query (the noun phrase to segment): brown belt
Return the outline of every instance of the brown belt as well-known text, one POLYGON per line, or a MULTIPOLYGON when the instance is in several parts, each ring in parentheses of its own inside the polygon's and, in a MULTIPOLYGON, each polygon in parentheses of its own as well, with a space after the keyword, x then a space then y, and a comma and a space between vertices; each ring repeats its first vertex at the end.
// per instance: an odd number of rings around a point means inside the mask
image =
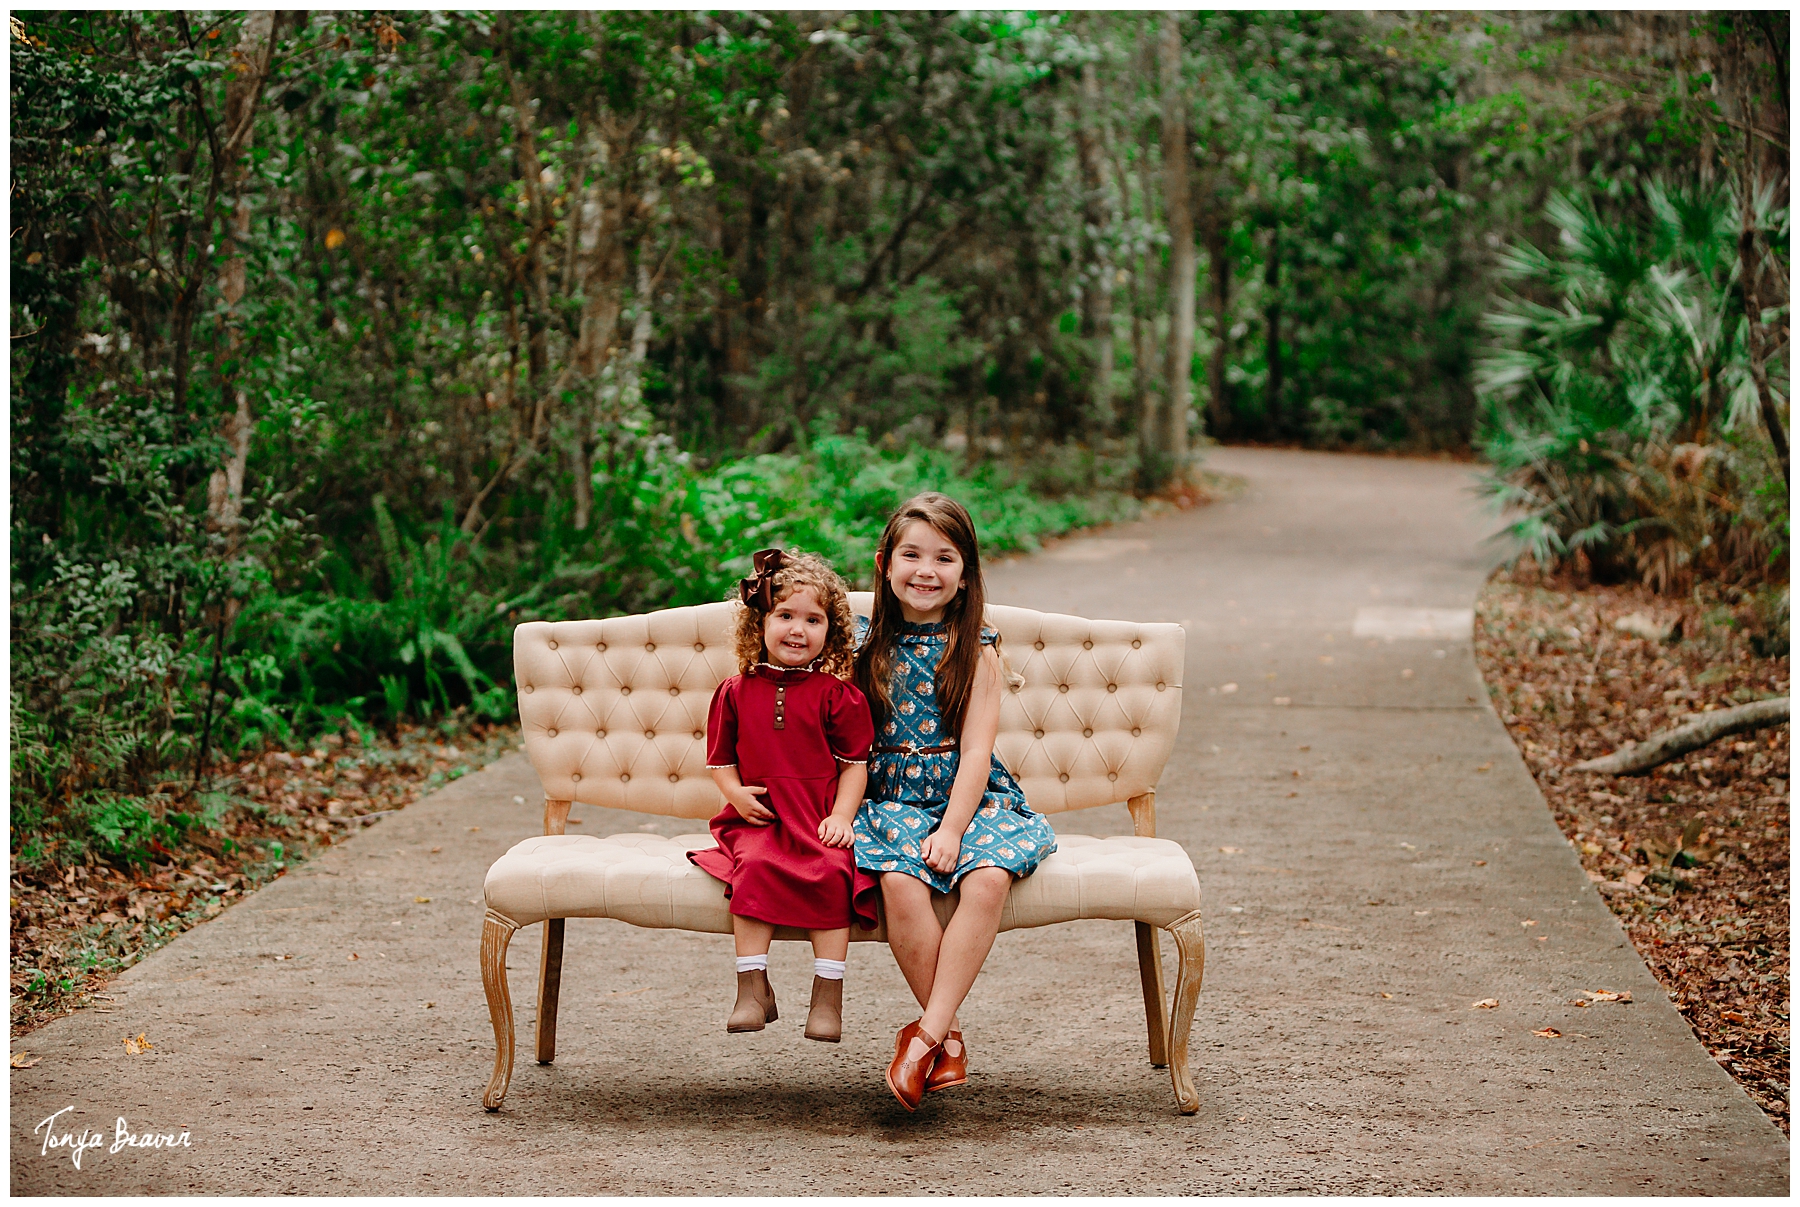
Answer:
POLYGON ((918 747, 909 745, 889 746, 871 746, 871 753, 933 754, 947 752, 955 749, 957 745, 955 739, 939 745, 927 747, 918 747))

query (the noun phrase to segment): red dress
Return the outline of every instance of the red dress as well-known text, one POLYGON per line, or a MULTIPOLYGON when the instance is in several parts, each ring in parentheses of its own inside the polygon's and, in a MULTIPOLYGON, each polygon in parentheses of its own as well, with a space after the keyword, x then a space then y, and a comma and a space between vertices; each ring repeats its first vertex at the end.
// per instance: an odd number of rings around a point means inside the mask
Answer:
POLYGON ((818 931, 849 926, 857 872, 852 848, 827 847, 818 836, 819 825, 831 812, 838 786, 839 762, 866 763, 874 731, 864 695, 853 685, 824 672, 757 665, 750 673, 729 678, 717 689, 709 709, 707 766, 736 766, 742 784, 768 788, 759 799, 777 818, 764 826, 751 826, 728 804, 709 824, 718 846, 687 852, 691 861, 726 884, 731 913, 772 924, 818 931))

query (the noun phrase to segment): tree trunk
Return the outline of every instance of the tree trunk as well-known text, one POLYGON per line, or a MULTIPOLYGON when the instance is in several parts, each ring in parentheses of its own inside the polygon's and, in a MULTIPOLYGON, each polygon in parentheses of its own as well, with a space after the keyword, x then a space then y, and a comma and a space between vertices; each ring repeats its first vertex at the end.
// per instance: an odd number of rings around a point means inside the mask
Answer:
POLYGON ((1085 293, 1089 333, 1094 342, 1094 380, 1091 398, 1094 423, 1104 430, 1112 428, 1111 380, 1114 368, 1114 348, 1112 324, 1112 299, 1115 270, 1100 233, 1109 226, 1104 207, 1104 186, 1097 123, 1101 101, 1095 66, 1091 61, 1083 65, 1080 110, 1077 132, 1085 195, 1084 216, 1086 229, 1087 261, 1093 273, 1093 288, 1085 293))
POLYGON ((1221 437, 1231 428, 1231 411, 1227 394, 1226 367, 1229 342, 1228 317, 1231 270, 1227 240, 1227 221, 1215 208, 1209 214, 1206 233, 1211 279, 1210 299, 1214 325, 1215 342, 1208 364, 1210 430, 1215 438, 1221 437))
MULTIPOLYGON (((214 470, 208 484, 208 527, 224 536, 226 557, 235 556, 241 545, 242 494, 252 428, 246 393, 236 385, 238 352, 241 339, 236 308, 247 290, 247 265, 239 246, 249 238, 251 209, 244 191, 243 159, 252 145, 257 108, 273 62, 278 23, 275 11, 253 11, 245 18, 233 56, 240 68, 227 84, 218 164, 219 196, 233 198, 232 213, 218 242, 224 259, 218 284, 225 305, 219 328, 224 401, 231 408, 220 427, 229 451, 223 464, 214 470)), ((235 599, 228 603, 227 611, 235 614, 235 599)))
POLYGON ((1280 230, 1278 225, 1271 228, 1269 257, 1265 269, 1265 284, 1268 299, 1265 307, 1266 349, 1265 411, 1270 431, 1278 436, 1285 432, 1282 411, 1282 367, 1280 341, 1281 304, 1278 291, 1280 280, 1280 230))
POLYGON ((1168 366, 1167 451, 1175 474, 1185 474, 1195 311, 1196 259, 1190 193, 1190 160, 1185 117, 1186 99, 1181 80, 1181 42, 1178 15, 1163 13, 1159 54, 1163 111, 1162 144, 1168 228, 1171 242, 1171 325, 1168 366))

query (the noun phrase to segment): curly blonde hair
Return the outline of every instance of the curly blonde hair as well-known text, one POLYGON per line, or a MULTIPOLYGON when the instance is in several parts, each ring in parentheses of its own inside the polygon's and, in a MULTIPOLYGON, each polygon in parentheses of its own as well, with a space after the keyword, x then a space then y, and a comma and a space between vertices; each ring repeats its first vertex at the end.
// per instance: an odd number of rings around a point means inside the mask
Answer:
MULTIPOLYGON (((829 627, 823 651, 818 662, 819 669, 840 678, 848 677, 852 667, 854 622, 847 595, 847 586, 827 561, 817 555, 793 549, 786 551, 787 562, 775 575, 773 598, 777 604, 800 588, 811 588, 828 618, 829 627)), ((735 650, 741 673, 748 673, 756 664, 768 661, 763 633, 768 612, 739 600, 735 638, 735 650)))

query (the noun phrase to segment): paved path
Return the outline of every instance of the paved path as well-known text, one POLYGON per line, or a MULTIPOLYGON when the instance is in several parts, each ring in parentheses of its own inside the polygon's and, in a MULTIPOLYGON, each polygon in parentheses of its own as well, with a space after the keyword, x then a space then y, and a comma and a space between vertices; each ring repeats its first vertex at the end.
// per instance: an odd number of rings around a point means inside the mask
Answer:
MULTIPOLYGON (((1360 608, 1468 608, 1486 569, 1465 469, 1449 464, 1233 449, 1211 460, 1251 483, 1240 500, 1115 530, 992 569, 995 600, 1099 616, 1183 621, 1190 629, 1184 726, 1160 794, 1161 831, 1194 854, 1206 895, 1210 958, 1194 1039, 1201 1113, 1175 1114, 1166 1075, 1147 1066, 1130 927, 1101 921, 1004 935, 964 1014, 974 1062, 972 1084, 907 1116, 879 1080, 895 1028, 914 1016, 885 949, 853 947, 844 1044, 833 1048, 800 1039, 808 958, 798 945, 778 946, 772 968, 784 1018, 761 1036, 725 1036, 732 981, 727 938, 572 922, 557 1065, 521 1064, 502 1113, 480 1110, 491 1045, 476 963, 482 871, 537 821, 535 777, 515 755, 388 819, 155 954, 120 980, 110 1015, 91 1011, 49 1025, 20 1043, 45 1060, 11 1075, 14 1193, 1485 1193, 1489 1194, 1786 1193, 1786 1141, 1695 1042, 1588 883, 1482 694, 1467 639, 1356 638, 1360 608), (34 1124, 66 1106, 57 1129, 106 1133, 76 1171, 66 1152, 42 1155, 34 1124), (189 1148, 108 1152, 119 1115, 136 1131, 189 1128, 189 1148), (1633 1005, 1570 1006, 1586 989, 1630 990, 1633 1005), (127 1057, 119 1039, 143 1031, 155 1052, 127 1057)), ((536 930, 512 945, 513 989, 529 1037, 536 930)), ((1127 832, 1122 806, 1057 818, 1064 831, 1127 832)), ((691 828, 580 808, 586 831, 691 828)))

